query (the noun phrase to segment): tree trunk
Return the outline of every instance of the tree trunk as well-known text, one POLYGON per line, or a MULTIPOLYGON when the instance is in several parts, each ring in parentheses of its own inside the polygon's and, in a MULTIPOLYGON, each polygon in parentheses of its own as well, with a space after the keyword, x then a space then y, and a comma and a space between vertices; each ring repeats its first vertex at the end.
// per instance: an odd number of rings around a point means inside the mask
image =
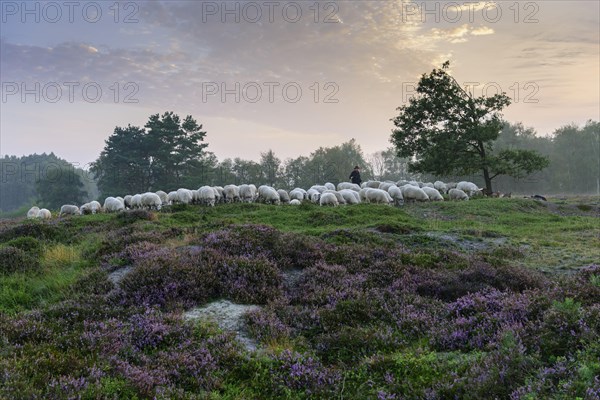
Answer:
POLYGON ((483 172, 485 183, 486 188, 485 189, 488 196, 492 194, 493 193, 492 186, 492 180, 490 177, 489 171, 487 167, 487 166, 483 168, 483 172))

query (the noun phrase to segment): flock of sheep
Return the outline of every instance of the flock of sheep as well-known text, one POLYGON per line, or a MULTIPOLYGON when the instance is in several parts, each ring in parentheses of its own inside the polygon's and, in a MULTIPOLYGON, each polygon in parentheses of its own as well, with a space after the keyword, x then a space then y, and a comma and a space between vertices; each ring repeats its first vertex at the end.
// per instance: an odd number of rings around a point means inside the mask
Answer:
MULTIPOLYGON (((440 181, 428 183, 401 180, 397 182, 389 181, 364 181, 361 186, 347 182, 341 182, 336 186, 331 183, 313 186, 307 190, 296 188, 288 192, 282 189, 277 190, 270 186, 264 185, 257 187, 252 184, 217 186, 202 186, 198 190, 180 189, 168 193, 161 191, 117 197, 107 197, 102 206, 97 200, 78 206, 68 204, 61 207, 59 216, 89 214, 104 212, 117 212, 129 209, 139 209, 160 210, 164 205, 183 204, 196 204, 211 206, 221 203, 246 202, 246 203, 259 202, 269 204, 282 204, 299 205, 303 201, 309 201, 324 206, 335 206, 348 204, 371 203, 394 205, 401 205, 405 202, 443 201, 445 193, 450 200, 467 200, 471 197, 482 194, 482 189, 472 182, 445 183, 440 181)), ((49 210, 34 206, 27 213, 28 218, 50 219, 52 215, 49 210)))

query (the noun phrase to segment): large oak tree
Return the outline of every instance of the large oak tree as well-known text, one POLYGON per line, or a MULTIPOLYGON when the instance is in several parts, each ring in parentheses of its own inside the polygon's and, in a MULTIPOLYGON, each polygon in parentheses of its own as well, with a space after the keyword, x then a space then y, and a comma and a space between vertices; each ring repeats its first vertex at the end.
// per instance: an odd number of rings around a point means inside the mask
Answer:
POLYGON ((450 62, 445 62, 442 67, 422 76, 416 89, 416 95, 410 99, 408 104, 398 108, 400 114, 392 120, 396 127, 393 131, 391 141, 396 147, 398 156, 410 158, 409 170, 413 172, 428 173, 440 176, 455 174, 466 175, 481 171, 487 192, 492 192, 492 180, 498 175, 507 175, 519 178, 548 166, 548 160, 534 151, 518 149, 507 149, 494 153, 493 145, 504 125, 501 111, 510 104, 510 98, 503 93, 490 96, 475 97, 465 91, 448 72, 450 62))

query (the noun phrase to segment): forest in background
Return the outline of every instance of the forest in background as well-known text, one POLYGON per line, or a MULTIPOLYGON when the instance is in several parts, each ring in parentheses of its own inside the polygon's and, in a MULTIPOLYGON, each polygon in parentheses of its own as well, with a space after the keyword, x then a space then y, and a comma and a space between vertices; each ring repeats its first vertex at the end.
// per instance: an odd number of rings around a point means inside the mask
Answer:
MULTIPOLYGON (((436 177, 425 174, 411 174, 408 170, 408 160, 397 157, 393 147, 366 156, 358 143, 353 139, 337 146, 318 148, 309 155, 282 160, 271 150, 262 153, 259 161, 248 160, 240 157, 219 160, 211 151, 203 151, 201 158, 189 169, 175 177, 170 185, 163 184, 159 187, 152 187, 139 171, 128 170, 124 163, 121 171, 130 173, 117 176, 111 181, 111 185, 98 188, 97 180, 93 172, 79 168, 52 153, 36 154, 19 157, 15 156, 5 156, 0 159, 0 212, 9 212, 35 204, 53 208, 69 202, 78 203, 103 198, 110 195, 121 195, 152 190, 175 190, 180 187, 196 188, 205 185, 217 185, 250 183, 271 185, 278 188, 309 187, 317 183, 346 181, 354 165, 361 165, 363 179, 394 180, 411 178, 426 181, 442 180, 447 181, 471 180, 482 186, 477 175, 436 177)), ((574 124, 561 127, 546 137, 538 136, 533 128, 525 127, 522 123, 506 124, 494 146, 495 151, 513 148, 535 150, 549 158, 551 164, 546 168, 520 180, 501 175, 494 180, 495 189, 504 192, 531 194, 600 194, 600 122, 591 120, 581 127, 574 124)), ((128 148, 122 150, 131 155, 127 162, 133 162, 138 153, 128 148)))

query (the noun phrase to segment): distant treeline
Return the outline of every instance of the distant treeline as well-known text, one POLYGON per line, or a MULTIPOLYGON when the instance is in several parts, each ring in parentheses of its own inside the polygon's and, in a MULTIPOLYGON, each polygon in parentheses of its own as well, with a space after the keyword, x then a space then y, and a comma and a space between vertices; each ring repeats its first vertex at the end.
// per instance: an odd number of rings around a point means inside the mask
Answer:
MULTIPOLYGON (((309 155, 281 161, 271 149, 263 153, 257 162, 240 158, 218 160, 214 154, 204 151, 200 159, 196 158, 193 169, 172 170, 173 180, 154 185, 151 178, 156 175, 147 161, 151 154, 146 151, 145 158, 135 159, 140 153, 133 148, 121 149, 126 159, 116 170, 104 175, 105 179, 98 185, 98 170, 91 172, 77 168, 52 153, 19 157, 6 156, 0 160, 0 211, 7 212, 33 204, 54 208, 68 202, 78 203, 113 195, 121 195, 160 190, 169 191, 180 187, 197 188, 203 185, 217 185, 250 183, 271 185, 278 188, 309 187, 316 183, 347 181, 354 164, 361 166, 362 179, 394 180, 412 178, 427 181, 441 180, 448 181, 471 180, 481 185, 478 175, 439 177, 411 174, 408 169, 408 160, 396 157, 393 147, 366 156, 357 142, 353 139, 338 146, 317 149, 309 155)), ((536 136, 536 131, 521 124, 507 124, 493 147, 495 152, 508 147, 535 150, 550 158, 549 168, 519 180, 499 175, 494 181, 494 189, 504 192, 554 194, 558 193, 591 194, 600 192, 600 122, 588 121, 585 126, 568 125, 560 128, 547 137, 536 136)))

